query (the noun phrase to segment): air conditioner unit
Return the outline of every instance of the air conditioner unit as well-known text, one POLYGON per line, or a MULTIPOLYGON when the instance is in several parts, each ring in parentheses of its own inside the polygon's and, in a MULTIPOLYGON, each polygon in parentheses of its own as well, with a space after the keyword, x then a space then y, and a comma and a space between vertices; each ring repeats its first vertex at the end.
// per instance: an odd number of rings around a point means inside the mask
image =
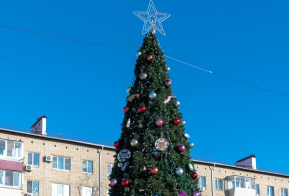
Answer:
POLYGON ((205 187, 201 187, 200 190, 201 192, 205 191, 205 187))
POLYGON ((47 155, 45 157, 45 161, 50 162, 51 162, 53 158, 51 157, 53 156, 47 155))
POLYGON ((33 196, 33 194, 32 193, 28 193, 27 196, 33 196))
POLYGON ((26 171, 32 171, 33 170, 33 166, 31 165, 26 165, 26 171))

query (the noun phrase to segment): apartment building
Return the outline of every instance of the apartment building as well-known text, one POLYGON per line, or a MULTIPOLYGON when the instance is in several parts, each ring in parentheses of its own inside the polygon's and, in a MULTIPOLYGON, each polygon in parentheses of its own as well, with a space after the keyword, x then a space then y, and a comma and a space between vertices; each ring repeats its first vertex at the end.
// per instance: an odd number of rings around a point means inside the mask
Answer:
POLYGON ((44 196, 92 196, 101 194, 106 196, 109 188, 109 182, 108 175, 110 174, 114 158, 115 150, 112 143, 108 143, 71 136, 46 132, 46 116, 42 116, 32 125, 31 129, 20 128, 12 126, 0 124, 0 196, 31 196, 35 195, 44 196))
POLYGON ((289 172, 265 168, 257 166, 256 161, 256 157, 252 155, 233 163, 222 161, 214 159, 209 159, 192 156, 192 159, 194 163, 199 176, 199 187, 202 192, 202 196, 288 196, 289 182, 289 172))

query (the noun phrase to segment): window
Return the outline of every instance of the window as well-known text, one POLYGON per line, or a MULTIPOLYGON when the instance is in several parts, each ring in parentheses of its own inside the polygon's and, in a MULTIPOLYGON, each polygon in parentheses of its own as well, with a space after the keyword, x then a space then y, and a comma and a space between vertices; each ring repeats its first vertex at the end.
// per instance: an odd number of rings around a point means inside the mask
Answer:
POLYGON ((206 185, 206 177, 199 176, 201 177, 198 178, 199 182, 199 187, 204 187, 205 189, 206 185))
POLYGON ((22 144, 21 142, 17 142, 8 140, 0 140, 0 156, 14 157, 18 158, 22 158, 22 144))
POLYGON ((259 186, 260 185, 256 184, 256 195, 257 195, 261 194, 259 192, 259 186))
POLYGON ((39 154, 37 153, 30 153, 29 151, 28 156, 28 164, 30 165, 37 166, 38 168, 39 164, 39 154))
POLYGON ((237 176, 229 176, 228 179, 228 187, 229 189, 237 187, 239 188, 250 189, 254 189, 255 191, 256 187, 255 180, 254 178, 249 178, 237 176))
POLYGON ((267 187, 267 196, 274 196, 274 187, 267 187))
POLYGON ((108 162, 107 167, 107 176, 110 176, 112 172, 113 164, 109 164, 108 162))
POLYGON ((83 160, 82 165, 82 170, 85 174, 86 173, 92 174, 93 172, 93 162, 91 161, 87 161, 83 160))
POLYGON ((93 188, 91 187, 82 187, 82 196, 93 196, 93 188))
POLYGON ((15 187, 22 187, 22 173, 17 172, 9 171, 0 170, 0 185, 4 186, 15 187))
POLYGON ((288 189, 281 188, 281 196, 288 196, 288 189))
POLYGON ((52 168, 61 170, 70 171, 70 158, 58 157, 53 157, 53 159, 52 168))
POLYGON ((216 190, 223 190, 223 180, 221 179, 215 179, 215 186, 216 190))
POLYGON ((38 195, 39 193, 39 182, 37 181, 27 181, 27 192, 30 193, 35 194, 33 195, 38 195))
POLYGON ((53 182, 52 187, 52 196, 70 196, 70 187, 69 185, 59 184, 54 184, 53 182))

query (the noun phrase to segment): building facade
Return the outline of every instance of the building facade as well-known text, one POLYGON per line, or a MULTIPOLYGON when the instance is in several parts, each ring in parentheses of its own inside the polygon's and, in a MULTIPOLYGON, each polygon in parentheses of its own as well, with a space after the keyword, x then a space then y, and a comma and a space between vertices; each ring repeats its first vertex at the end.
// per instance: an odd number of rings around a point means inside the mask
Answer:
POLYGON ((72 138, 64 139, 64 135, 52 136, 48 136, 46 132, 46 118, 45 116, 38 119, 31 129, 32 131, 28 133, 6 129, 1 124, 0 133, 0 196, 21 196, 25 195, 30 196, 36 195, 43 196, 92 196, 99 195, 99 191, 106 196, 109 188, 109 179, 108 179, 114 159, 115 149, 108 145, 100 145, 87 142, 75 141, 77 138, 72 138), (33 129, 35 125, 37 125, 37 129, 33 129))

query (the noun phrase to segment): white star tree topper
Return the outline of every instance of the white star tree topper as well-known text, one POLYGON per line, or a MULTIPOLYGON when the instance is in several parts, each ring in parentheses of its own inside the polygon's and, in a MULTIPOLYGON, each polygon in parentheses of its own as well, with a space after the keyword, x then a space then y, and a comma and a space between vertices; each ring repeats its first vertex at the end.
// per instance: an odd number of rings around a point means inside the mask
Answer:
POLYGON ((142 34, 146 34, 147 33, 151 30, 153 30, 153 33, 156 29, 158 31, 165 36, 166 35, 163 28, 162 23, 165 20, 172 15, 169 15, 171 14, 157 12, 156 8, 152 0, 150 0, 150 2, 147 11, 134 11, 133 13, 142 20, 144 21, 143 29, 142 34))

